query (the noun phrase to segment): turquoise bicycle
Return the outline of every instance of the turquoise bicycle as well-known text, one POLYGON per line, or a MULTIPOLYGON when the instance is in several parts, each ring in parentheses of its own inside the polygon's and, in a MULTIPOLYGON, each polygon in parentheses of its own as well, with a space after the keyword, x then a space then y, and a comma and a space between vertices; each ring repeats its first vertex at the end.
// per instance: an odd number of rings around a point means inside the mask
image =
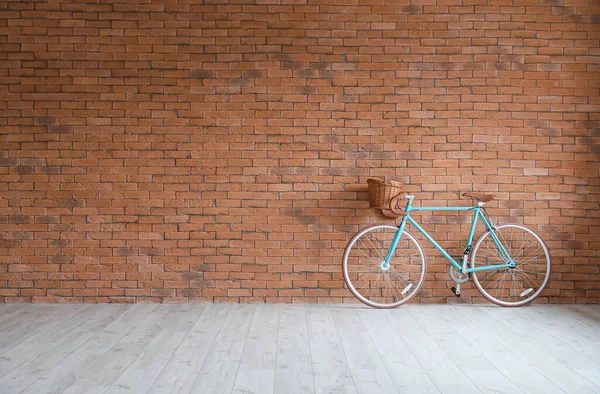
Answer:
POLYGON ((414 195, 405 195, 407 202, 403 210, 398 204, 403 195, 398 195, 390 200, 390 211, 403 218, 399 226, 381 224, 369 226, 358 232, 348 243, 343 256, 343 273, 345 282, 354 296, 367 305, 377 308, 393 308, 404 304, 416 294, 423 284, 426 272, 426 259, 421 245, 405 228, 408 222, 418 230, 449 262, 449 274, 457 285, 451 289, 456 296, 460 296, 460 286, 471 278, 481 294, 490 301, 501 306, 521 306, 532 302, 544 289, 549 279, 551 264, 547 247, 537 234, 524 226, 511 224, 496 226, 485 211, 484 205, 496 196, 477 193, 463 193, 464 197, 472 198, 476 202, 475 206, 459 207, 413 207, 414 195), (409 215, 415 211, 472 211, 474 215, 462 258, 455 260, 409 215), (477 221, 483 222, 485 230, 472 247, 477 221))

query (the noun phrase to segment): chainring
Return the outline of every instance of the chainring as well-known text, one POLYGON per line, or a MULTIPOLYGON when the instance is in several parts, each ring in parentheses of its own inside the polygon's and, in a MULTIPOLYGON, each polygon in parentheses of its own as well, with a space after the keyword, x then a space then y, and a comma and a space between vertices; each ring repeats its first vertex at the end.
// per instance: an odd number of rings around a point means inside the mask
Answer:
POLYGON ((469 281, 471 275, 469 274, 463 274, 452 265, 449 265, 449 274, 453 281, 457 283, 464 283, 468 281, 469 281))

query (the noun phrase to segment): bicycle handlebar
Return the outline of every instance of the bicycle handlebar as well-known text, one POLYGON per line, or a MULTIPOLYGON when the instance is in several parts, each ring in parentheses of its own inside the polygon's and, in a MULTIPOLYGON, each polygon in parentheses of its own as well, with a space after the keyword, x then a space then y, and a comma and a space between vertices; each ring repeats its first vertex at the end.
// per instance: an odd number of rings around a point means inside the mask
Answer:
POLYGON ((404 215, 403 211, 398 209, 398 200, 402 198, 408 198, 411 202, 413 197, 415 196, 408 195, 408 194, 404 196, 400 194, 398 194, 391 199, 389 205, 390 211, 392 211, 395 215, 400 216, 404 215))

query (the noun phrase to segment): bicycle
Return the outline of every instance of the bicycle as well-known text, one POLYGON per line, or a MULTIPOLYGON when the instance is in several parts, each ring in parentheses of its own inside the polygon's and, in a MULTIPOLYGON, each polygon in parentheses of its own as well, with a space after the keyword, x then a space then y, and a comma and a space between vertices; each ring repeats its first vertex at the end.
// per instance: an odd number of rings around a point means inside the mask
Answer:
POLYGON ((528 304, 538 297, 547 284, 550 273, 550 258, 547 247, 537 234, 524 226, 512 224, 496 226, 489 217, 484 207, 485 203, 493 200, 495 196, 478 193, 463 193, 464 197, 473 198, 477 205, 462 207, 413 207, 414 195, 397 195, 389 201, 390 211, 403 218, 399 226, 379 224, 369 226, 359 231, 348 243, 343 256, 343 269, 344 281, 354 296, 367 305, 377 308, 393 308, 404 304, 418 292, 423 284, 426 272, 426 261, 422 247, 415 237, 404 229, 409 222, 449 261, 449 275, 456 283, 451 292, 460 297, 460 286, 471 278, 481 294, 490 301, 501 306, 520 306, 528 304), (409 214, 415 211, 473 211, 474 215, 462 259, 454 260, 409 214), (472 246, 476 226, 480 220, 486 229, 472 246), (397 205, 402 196, 408 200, 404 210, 397 205))

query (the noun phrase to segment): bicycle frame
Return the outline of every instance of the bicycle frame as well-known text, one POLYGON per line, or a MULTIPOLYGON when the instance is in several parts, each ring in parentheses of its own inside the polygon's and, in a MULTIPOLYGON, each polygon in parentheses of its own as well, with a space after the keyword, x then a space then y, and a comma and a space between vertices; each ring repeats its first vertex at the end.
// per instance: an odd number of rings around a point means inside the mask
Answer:
POLYGON ((466 273, 496 269, 508 267, 514 267, 515 263, 500 241, 497 237, 492 226, 481 212, 482 202, 475 206, 463 207, 412 207, 412 198, 410 198, 405 210, 405 214, 399 226, 383 264, 385 266, 389 265, 390 260, 400 240, 407 222, 411 224, 441 253, 459 272, 466 273), (413 211, 474 211, 474 214, 464 254, 462 266, 447 253, 445 249, 436 242, 409 214, 413 211), (504 259, 508 263, 472 268, 466 268, 467 258, 470 252, 478 219, 482 221, 486 229, 490 231, 490 235, 504 259))

